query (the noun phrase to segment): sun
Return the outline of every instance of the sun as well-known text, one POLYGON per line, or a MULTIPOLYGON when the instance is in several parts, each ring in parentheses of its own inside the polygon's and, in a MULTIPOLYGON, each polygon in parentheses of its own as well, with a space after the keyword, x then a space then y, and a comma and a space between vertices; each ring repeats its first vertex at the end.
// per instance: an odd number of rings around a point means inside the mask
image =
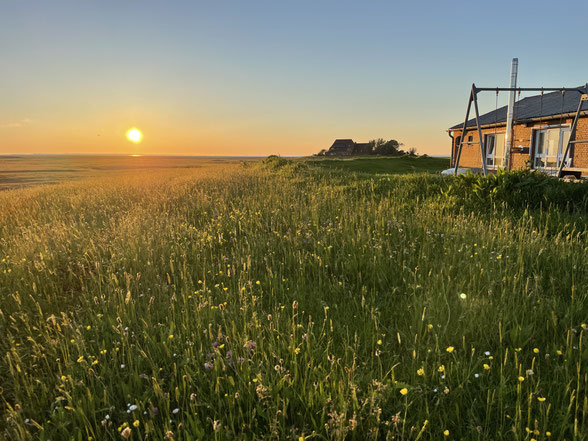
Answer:
POLYGON ((136 128, 132 128, 127 131, 126 135, 128 140, 135 143, 139 143, 142 139, 143 136, 141 132, 136 128))

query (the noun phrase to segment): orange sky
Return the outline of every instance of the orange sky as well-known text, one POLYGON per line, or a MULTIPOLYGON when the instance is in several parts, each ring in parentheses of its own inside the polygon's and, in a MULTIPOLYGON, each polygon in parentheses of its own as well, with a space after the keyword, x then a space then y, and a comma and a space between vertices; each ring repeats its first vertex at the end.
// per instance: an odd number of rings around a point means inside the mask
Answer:
MULTIPOLYGON (((177 0, 167 2, 123 1, 82 2, 71 0, 30 2, 5 2, 0 19, 0 40, 3 44, 0 82, 0 154, 71 153, 207 155, 308 155, 329 147, 335 138, 351 138, 360 143, 376 138, 395 139, 420 153, 449 155, 450 141, 445 129, 461 121, 472 81, 481 86, 507 86, 511 57, 520 57, 519 85, 530 87, 577 86, 587 82, 588 58, 576 56, 585 51, 584 19, 588 4, 569 1, 577 13, 550 15, 549 32, 538 32, 537 24, 545 19, 544 9, 537 5, 544 0, 512 2, 497 0, 495 9, 508 8, 509 14, 494 22, 491 33, 484 32, 466 16, 486 14, 488 5, 452 0, 449 4, 431 1, 419 6, 409 2, 327 0, 290 2, 256 1, 197 2, 177 0), (145 136, 140 144, 131 144, 124 136, 130 127, 140 128, 145 136)), ((480 101, 481 114, 494 109, 494 96, 480 101)))

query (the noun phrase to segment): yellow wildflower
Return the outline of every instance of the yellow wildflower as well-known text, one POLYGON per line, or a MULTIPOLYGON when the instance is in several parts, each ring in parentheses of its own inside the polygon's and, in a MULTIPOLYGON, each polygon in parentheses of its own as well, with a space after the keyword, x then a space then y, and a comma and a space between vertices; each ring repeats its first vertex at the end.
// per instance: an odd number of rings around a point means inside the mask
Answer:
POLYGON ((445 372, 445 367, 444 365, 440 365, 438 368, 438 372, 442 373, 445 372))
POLYGON ((543 402, 547 400, 546 399, 545 397, 537 397, 537 399, 539 402, 543 402))
POLYGON ((174 337, 173 333, 172 335, 171 333, 168 337, 168 339, 173 339, 174 337))
POLYGON ((520 382, 522 382, 526 379, 524 377, 520 376, 519 375, 518 380, 520 382))
POLYGON ((417 375, 422 376, 426 375, 425 374, 424 368, 421 367, 421 368, 417 370, 417 375))
POLYGON ((382 345, 382 341, 380 338, 378 341, 377 339, 377 344, 380 345, 382 345))
POLYGON ((83 355, 81 356, 77 359, 77 363, 80 363, 84 361, 84 357, 83 355))
POLYGON ((536 355, 537 354, 541 351, 537 348, 534 348, 533 351, 536 355))
POLYGON ((450 433, 449 430, 445 429, 447 430, 444 430, 443 435, 447 437, 447 435, 448 437, 450 433))
POLYGON ((403 388, 400 390, 400 394, 404 396, 405 395, 408 393, 408 389, 407 388, 403 388))
POLYGON ((450 346, 446 348, 446 350, 448 353, 452 353, 454 351, 454 347, 452 346, 450 346))
POLYGON ((489 370, 492 368, 487 364, 483 364, 484 371, 485 370, 489 370))
POLYGON ((134 428, 135 427, 139 427, 140 423, 139 420, 135 420, 133 423, 134 428))

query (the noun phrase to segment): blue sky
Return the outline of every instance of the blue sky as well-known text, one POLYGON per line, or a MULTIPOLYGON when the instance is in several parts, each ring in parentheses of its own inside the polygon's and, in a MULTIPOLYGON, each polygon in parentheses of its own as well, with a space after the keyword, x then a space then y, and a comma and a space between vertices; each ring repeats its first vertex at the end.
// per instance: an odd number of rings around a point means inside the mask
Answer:
MULTIPOLYGON (((1 1, 0 50, 3 61, 0 78, 0 153, 78 153, 273 154, 309 154, 329 146, 334 138, 352 138, 363 142, 375 137, 394 138, 422 153, 441 154, 450 151, 446 129, 462 119, 471 82, 484 86, 508 85, 511 57, 519 57, 519 86, 576 86, 588 82, 585 28, 588 2, 572 1, 421 2, 339 1, 92 1, 1 1), (144 131, 144 143, 132 147, 124 138, 124 132, 133 125, 144 131)), ((494 109, 493 93, 482 100, 480 112, 494 109)))

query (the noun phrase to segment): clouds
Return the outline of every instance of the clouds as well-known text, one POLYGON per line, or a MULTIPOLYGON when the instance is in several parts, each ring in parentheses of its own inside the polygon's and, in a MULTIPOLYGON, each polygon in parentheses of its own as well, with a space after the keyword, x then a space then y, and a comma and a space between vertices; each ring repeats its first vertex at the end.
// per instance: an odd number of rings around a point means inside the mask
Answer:
POLYGON ((28 118, 24 118, 24 119, 13 121, 0 122, 0 128, 9 129, 18 128, 22 128, 28 126, 31 122, 32 121, 28 118))

